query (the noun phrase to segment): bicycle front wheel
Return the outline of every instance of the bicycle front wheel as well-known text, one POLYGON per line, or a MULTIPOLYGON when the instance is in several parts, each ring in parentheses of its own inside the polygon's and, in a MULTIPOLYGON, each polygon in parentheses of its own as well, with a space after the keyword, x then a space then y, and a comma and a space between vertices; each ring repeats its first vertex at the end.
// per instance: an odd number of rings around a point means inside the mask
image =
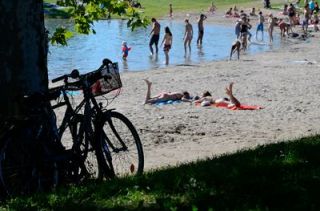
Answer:
POLYGON ((114 172, 115 176, 119 177, 120 176, 137 175, 142 174, 144 166, 144 160, 143 149, 141 141, 139 136, 135 128, 128 118, 127 118, 122 114, 118 112, 114 111, 107 111, 103 113, 102 124, 102 130, 99 131, 101 140, 102 148, 104 159, 108 164, 110 170, 114 172))

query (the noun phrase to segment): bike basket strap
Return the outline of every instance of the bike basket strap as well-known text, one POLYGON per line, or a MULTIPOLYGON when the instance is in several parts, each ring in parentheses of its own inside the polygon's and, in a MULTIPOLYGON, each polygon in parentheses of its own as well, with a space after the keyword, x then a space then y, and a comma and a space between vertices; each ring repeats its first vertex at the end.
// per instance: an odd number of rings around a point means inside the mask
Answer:
POLYGON ((95 96, 106 94, 114 90, 118 89, 122 87, 122 83, 120 77, 118 65, 118 63, 109 63, 109 64, 100 69, 102 78, 98 80, 91 86, 92 92, 95 96))

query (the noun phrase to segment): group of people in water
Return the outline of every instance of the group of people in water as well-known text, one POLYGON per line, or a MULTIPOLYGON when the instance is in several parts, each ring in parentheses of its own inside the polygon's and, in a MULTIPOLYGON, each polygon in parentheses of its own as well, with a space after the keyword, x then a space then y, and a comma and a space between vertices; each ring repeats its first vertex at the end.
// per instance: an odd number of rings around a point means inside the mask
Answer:
MULTIPOLYGON (((150 52, 151 56, 158 53, 158 45, 160 37, 160 32, 161 26, 159 22, 154 18, 152 18, 152 29, 150 33, 150 40, 149 44, 150 52), (153 46, 155 46, 155 53, 153 47, 153 46)), ((165 34, 161 43, 161 46, 163 46, 163 50, 165 55, 165 64, 168 65, 169 63, 169 52, 172 46, 173 40, 173 36, 169 27, 167 25, 165 28, 165 34)), ((184 39, 183 37, 184 42, 184 46, 185 54, 187 54, 187 51, 191 52, 191 42, 193 38, 194 34, 193 26, 192 25, 189 21, 189 19, 185 19, 185 26, 184 39)), ((202 42, 204 33, 204 21, 207 17, 206 15, 202 14, 201 14, 198 19, 198 33, 197 44, 202 46, 202 42)))
MULTIPOLYGON (((273 43, 273 34, 275 26, 280 27, 280 36, 284 37, 289 34, 289 32, 293 33, 293 26, 302 24, 303 33, 307 33, 308 27, 311 23, 313 25, 315 32, 319 30, 318 26, 319 20, 318 14, 319 10, 318 2, 311 0, 303 7, 303 20, 300 22, 300 16, 297 10, 297 6, 292 3, 284 5, 283 11, 279 14, 280 18, 276 17, 270 12, 266 17, 261 10, 257 13, 256 8, 252 8, 248 15, 242 10, 238 11, 237 5, 227 10, 225 14, 226 17, 236 17, 237 19, 235 26, 236 41, 232 45, 230 55, 230 60, 234 52, 238 52, 238 60, 240 50, 246 50, 248 46, 248 42, 250 42, 252 37, 250 30, 253 26, 250 22, 250 18, 257 19, 256 33, 255 34, 257 40, 259 40, 259 33, 261 33, 261 41, 264 41, 264 26, 267 22, 267 30, 269 37, 269 43, 273 43)), ((151 19, 152 27, 150 34, 149 49, 150 47, 150 55, 158 54, 158 46, 160 37, 161 27, 160 23, 154 18, 151 19)), ((170 29, 167 25, 164 29, 165 33, 161 42, 160 45, 163 49, 165 56, 165 64, 169 65, 169 53, 173 43, 173 36, 170 29)), ((183 39, 184 41, 184 52, 186 57, 188 52, 191 53, 191 43, 194 36, 194 32, 193 27, 189 20, 190 19, 184 19, 185 27, 183 39)), ((197 20, 198 32, 197 45, 201 47, 204 34, 204 22, 207 18, 207 16, 201 13, 197 20)), ((123 41, 122 50, 123 54, 123 58, 125 61, 131 48, 129 48, 123 41)), ((173 14, 172 3, 169 6, 169 17, 172 18, 173 14)), ((212 2, 209 12, 215 12, 216 8, 212 2)))
POLYGON ((236 6, 227 10, 225 14, 226 17, 233 17, 240 18, 236 21, 235 28, 235 34, 237 39, 232 45, 230 55, 230 59, 235 52, 238 52, 238 60, 239 58, 239 53, 240 49, 246 50, 248 41, 250 42, 252 34, 249 32, 252 27, 250 23, 250 17, 258 19, 256 30, 256 38, 258 41, 258 33, 261 32, 261 41, 263 40, 264 34, 264 25, 267 21, 267 30, 269 37, 269 43, 271 44, 273 41, 273 34, 275 26, 278 26, 280 30, 280 37, 287 37, 291 32, 291 35, 299 35, 293 32, 293 28, 297 25, 301 25, 304 35, 302 36, 306 36, 308 28, 310 24, 314 26, 314 31, 319 31, 318 25, 319 23, 319 19, 318 15, 319 9, 318 3, 313 0, 310 0, 303 8, 303 19, 304 20, 300 21, 300 16, 296 6, 292 3, 284 5, 283 11, 279 13, 280 17, 279 18, 274 16, 271 12, 265 17, 261 10, 257 15, 255 8, 252 8, 248 16, 242 9, 238 14, 238 10, 236 6))

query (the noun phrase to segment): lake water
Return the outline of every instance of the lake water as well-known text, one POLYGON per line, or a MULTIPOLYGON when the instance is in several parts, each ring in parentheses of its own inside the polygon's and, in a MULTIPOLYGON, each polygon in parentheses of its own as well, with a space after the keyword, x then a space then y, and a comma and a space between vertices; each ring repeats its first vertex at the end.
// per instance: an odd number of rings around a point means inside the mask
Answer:
MULTIPOLYGON (((95 23, 94 28, 97 33, 88 35, 76 35, 70 39, 67 46, 50 46, 50 53, 48 58, 49 78, 68 73, 75 68, 79 69, 82 73, 90 71, 99 67, 103 58, 108 58, 119 63, 119 67, 121 72, 132 71, 146 71, 152 69, 165 67, 164 61, 165 59, 163 51, 159 43, 159 53, 157 57, 151 57, 149 51, 149 35, 151 27, 145 28, 140 28, 134 31, 128 28, 125 20, 103 20, 95 23), (121 44, 125 40, 132 49, 129 53, 127 61, 122 61, 121 44)), ((198 32, 196 24, 193 24, 195 37, 192 41, 192 54, 184 57, 184 48, 183 44, 184 24, 183 22, 164 20, 166 21, 160 21, 161 27, 160 43, 162 41, 165 26, 169 26, 173 35, 173 46, 169 53, 170 57, 170 65, 187 65, 216 60, 226 59, 229 56, 231 44, 235 39, 234 28, 230 27, 205 24, 205 33, 202 48, 198 48, 196 44, 196 40, 198 32)), ((274 44, 270 46, 266 44, 263 45, 251 44, 247 53, 251 53, 267 51, 280 47, 280 41, 279 36, 275 36, 274 44)), ((63 24, 72 29, 72 25, 65 20, 56 20, 46 20, 46 25, 50 32, 53 32, 55 27, 63 24)), ((268 41, 267 33, 265 32, 265 42, 268 41)), ((250 31, 255 35, 255 27, 250 31)))

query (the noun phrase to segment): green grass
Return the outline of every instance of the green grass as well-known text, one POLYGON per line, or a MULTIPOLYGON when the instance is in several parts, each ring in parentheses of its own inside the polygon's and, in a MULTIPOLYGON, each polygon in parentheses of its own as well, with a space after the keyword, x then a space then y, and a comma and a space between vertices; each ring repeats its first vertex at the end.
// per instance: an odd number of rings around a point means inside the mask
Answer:
POLYGON ((3 203, 0 209, 19 210, 57 210, 62 209, 69 210, 125 210, 129 209, 152 210, 283 210, 320 210, 320 196, 320 135, 291 142, 273 144, 216 158, 184 165, 174 168, 161 169, 153 172, 149 172, 140 177, 133 177, 98 183, 93 182, 79 186, 73 186, 62 188, 50 193, 43 193, 27 197, 20 197, 9 200, 3 203))
MULTIPOLYGON (((208 8, 211 4, 212 0, 138 0, 142 5, 144 9, 141 10, 146 16, 151 17, 162 17, 168 15, 169 7, 170 2, 173 6, 173 12, 201 12, 207 12, 208 8)), ((259 0, 214 0, 214 4, 219 8, 217 9, 223 11, 230 6, 237 5, 239 9, 239 7, 250 7, 254 6, 257 8, 263 8, 263 3, 259 0)), ((44 2, 51 3, 56 3, 56 0, 44 0, 44 2)), ((283 2, 280 0, 274 0, 271 4, 278 2, 283 2)), ((112 17, 119 18, 116 15, 112 17)))
MULTIPOLYGON (((178 12, 207 12, 208 8, 211 4, 212 0, 157 0, 159 1, 151 0, 141 0, 139 1, 145 9, 144 10, 146 15, 150 17, 152 16, 155 17, 159 17, 163 16, 168 15, 169 9, 169 4, 172 3, 173 7, 173 13, 178 12)), ((245 4, 250 5, 254 5, 262 7, 263 5, 261 1, 253 0, 214 0, 214 4, 218 7, 218 11, 220 9, 224 9, 231 5, 243 5, 245 4)))
MULTIPOLYGON (((145 9, 143 10, 146 15, 150 17, 160 17, 168 15, 169 11, 169 4, 172 3, 173 7, 173 13, 178 12, 207 12, 209 7, 213 0, 157 0, 159 1, 153 0, 140 0, 140 2, 145 9)), ((214 4, 217 6, 218 10, 223 11, 232 6, 237 5, 238 8, 249 8, 254 7, 257 9, 263 8, 263 1, 257 0, 214 0, 214 4)), ((270 2, 272 6, 276 5, 282 7, 285 2, 282 0, 274 0, 270 2)))
POLYGON ((44 2, 49 3, 56 4, 57 0, 44 0, 44 2))

